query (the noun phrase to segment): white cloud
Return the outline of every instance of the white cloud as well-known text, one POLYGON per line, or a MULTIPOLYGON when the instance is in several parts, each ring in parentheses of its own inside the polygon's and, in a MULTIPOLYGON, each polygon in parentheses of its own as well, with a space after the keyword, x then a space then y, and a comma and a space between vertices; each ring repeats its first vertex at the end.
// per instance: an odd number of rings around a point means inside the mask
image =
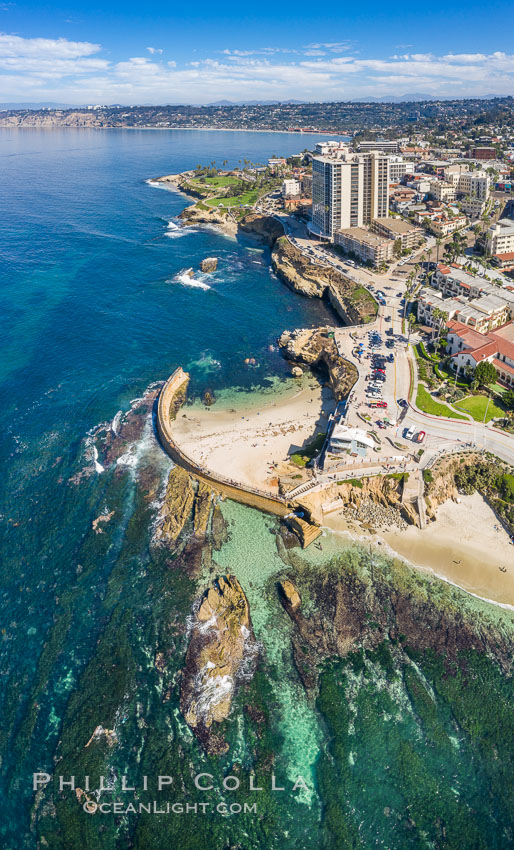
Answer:
POLYGON ((514 87, 514 55, 498 51, 490 54, 476 53, 448 53, 441 56, 425 53, 402 53, 387 57, 360 58, 359 54, 348 55, 349 44, 342 42, 312 43, 300 51, 286 47, 264 47, 257 50, 238 49, 221 51, 216 58, 209 56, 182 63, 161 60, 162 49, 153 47, 140 48, 147 54, 114 61, 103 56, 101 46, 95 43, 41 38, 26 39, 15 35, 0 34, 0 83, 3 99, 33 99, 29 92, 36 90, 40 98, 78 104, 91 102, 154 103, 179 102, 204 103, 218 99, 277 99, 342 100, 357 96, 423 91, 433 95, 511 93, 514 87))

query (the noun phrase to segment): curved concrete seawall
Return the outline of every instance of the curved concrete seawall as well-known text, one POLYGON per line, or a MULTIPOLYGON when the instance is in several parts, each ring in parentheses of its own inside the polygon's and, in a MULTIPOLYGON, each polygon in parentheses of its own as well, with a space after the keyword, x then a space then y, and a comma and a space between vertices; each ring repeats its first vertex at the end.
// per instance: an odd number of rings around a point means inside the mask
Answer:
POLYGON ((283 517, 290 512, 289 503, 280 497, 251 488, 245 488, 239 484, 198 465, 194 460, 186 455, 177 445, 173 437, 172 424, 178 410, 185 400, 185 394, 189 380, 189 376, 180 366, 170 377, 161 390, 158 402, 156 427, 162 445, 173 461, 189 472, 197 479, 203 481, 216 490, 231 499, 266 512, 275 514, 283 517))

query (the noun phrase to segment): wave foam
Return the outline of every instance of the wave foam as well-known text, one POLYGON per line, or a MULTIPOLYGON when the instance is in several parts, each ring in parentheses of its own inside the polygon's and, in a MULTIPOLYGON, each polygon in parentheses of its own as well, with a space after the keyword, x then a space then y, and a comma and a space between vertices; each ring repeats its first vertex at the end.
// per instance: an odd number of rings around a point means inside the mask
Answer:
POLYGON ((185 286, 206 290, 210 290, 211 286, 198 279, 189 276, 186 272, 182 272, 174 277, 172 281, 178 282, 185 286))

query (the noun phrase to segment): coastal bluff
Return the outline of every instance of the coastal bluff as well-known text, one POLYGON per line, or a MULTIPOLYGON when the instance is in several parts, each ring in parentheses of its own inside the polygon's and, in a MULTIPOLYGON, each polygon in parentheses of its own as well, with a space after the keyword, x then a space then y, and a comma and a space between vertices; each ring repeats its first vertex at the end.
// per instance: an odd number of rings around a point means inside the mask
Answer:
POLYGON ((367 290, 330 266, 315 264, 284 236, 276 240, 272 252, 272 265, 275 272, 291 289, 300 294, 310 297, 328 299, 335 311, 346 325, 359 325, 369 323, 375 319, 378 311, 378 304, 367 290))

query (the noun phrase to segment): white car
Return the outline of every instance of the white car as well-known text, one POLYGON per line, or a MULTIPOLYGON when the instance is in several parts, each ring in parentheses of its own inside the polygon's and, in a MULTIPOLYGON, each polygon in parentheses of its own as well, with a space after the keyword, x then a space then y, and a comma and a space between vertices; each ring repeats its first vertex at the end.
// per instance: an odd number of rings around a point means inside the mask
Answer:
POLYGON ((412 440, 414 436, 415 432, 415 428, 411 426, 411 427, 407 429, 404 435, 404 438, 408 440, 412 440))

